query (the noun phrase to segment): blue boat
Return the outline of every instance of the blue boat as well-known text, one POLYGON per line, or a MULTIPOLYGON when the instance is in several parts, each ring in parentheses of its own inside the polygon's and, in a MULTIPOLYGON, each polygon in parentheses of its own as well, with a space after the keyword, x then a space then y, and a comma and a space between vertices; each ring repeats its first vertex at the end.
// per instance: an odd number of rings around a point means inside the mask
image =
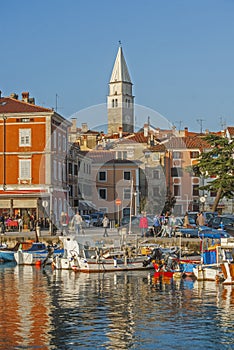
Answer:
POLYGON ((20 247, 21 247, 21 249, 27 250, 32 246, 33 242, 34 241, 29 240, 28 241, 18 242, 16 244, 13 248, 3 247, 0 248, 0 261, 3 262, 10 262, 14 261, 15 263, 14 253, 17 252, 20 247))
POLYGON ((54 258, 55 257, 59 255, 60 256, 64 253, 64 249, 56 246, 47 246, 43 243, 42 243, 37 242, 32 244, 31 248, 27 250, 23 250, 19 248, 17 252, 14 253, 14 258, 18 265, 43 265, 52 263, 52 262, 54 258))

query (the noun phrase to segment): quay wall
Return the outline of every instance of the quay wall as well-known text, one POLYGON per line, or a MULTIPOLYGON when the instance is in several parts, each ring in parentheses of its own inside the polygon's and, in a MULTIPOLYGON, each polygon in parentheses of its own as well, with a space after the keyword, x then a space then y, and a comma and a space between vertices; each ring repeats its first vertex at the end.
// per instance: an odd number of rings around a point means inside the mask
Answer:
MULTIPOLYGON (((155 238, 146 238, 136 237, 136 235, 128 235, 124 241, 131 244, 157 244, 164 248, 175 247, 181 246, 182 250, 185 254, 188 253, 188 255, 192 252, 200 254, 200 240, 197 238, 174 238, 176 237, 168 238, 163 238, 159 237, 155 238)), ((15 246, 17 242, 31 240, 35 241, 36 236, 34 232, 20 233, 15 233, 11 232, 4 235, 0 235, 0 242, 7 244, 10 249, 15 246)), ((113 244, 117 244, 121 241, 121 237, 118 233, 112 232, 109 233, 109 236, 104 238, 100 232, 84 235, 87 237, 87 241, 91 240, 96 241, 103 242, 109 245, 113 244)), ((52 236, 47 233, 49 232, 42 232, 39 238, 39 241, 45 243, 46 245, 57 244, 62 245, 59 235, 52 236)))

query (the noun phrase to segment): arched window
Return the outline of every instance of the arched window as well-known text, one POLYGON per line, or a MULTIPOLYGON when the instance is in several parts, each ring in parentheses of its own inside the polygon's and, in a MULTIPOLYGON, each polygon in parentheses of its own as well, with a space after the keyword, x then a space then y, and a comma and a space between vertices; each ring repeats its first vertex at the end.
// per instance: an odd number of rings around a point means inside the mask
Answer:
POLYGON ((119 100, 115 99, 115 107, 118 107, 118 101, 119 100))
POLYGON ((114 108, 114 98, 112 101, 112 108, 114 108))

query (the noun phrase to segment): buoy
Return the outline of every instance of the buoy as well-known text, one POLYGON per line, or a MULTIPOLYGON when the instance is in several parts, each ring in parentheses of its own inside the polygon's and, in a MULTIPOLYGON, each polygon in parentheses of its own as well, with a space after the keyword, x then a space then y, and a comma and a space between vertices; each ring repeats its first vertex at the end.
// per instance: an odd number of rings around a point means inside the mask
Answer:
POLYGON ((41 260, 37 260, 39 261, 36 261, 35 265, 38 267, 42 266, 41 265, 41 260))

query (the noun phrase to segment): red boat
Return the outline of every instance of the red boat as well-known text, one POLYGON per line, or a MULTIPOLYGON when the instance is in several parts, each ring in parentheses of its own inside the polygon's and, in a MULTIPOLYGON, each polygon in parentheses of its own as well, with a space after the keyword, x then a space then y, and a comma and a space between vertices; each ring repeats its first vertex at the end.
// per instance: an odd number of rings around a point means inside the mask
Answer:
POLYGON ((161 268, 157 263, 153 263, 153 265, 155 269, 154 277, 157 278, 157 277, 168 278, 172 278, 174 273, 174 271, 166 270, 163 265, 161 268))

